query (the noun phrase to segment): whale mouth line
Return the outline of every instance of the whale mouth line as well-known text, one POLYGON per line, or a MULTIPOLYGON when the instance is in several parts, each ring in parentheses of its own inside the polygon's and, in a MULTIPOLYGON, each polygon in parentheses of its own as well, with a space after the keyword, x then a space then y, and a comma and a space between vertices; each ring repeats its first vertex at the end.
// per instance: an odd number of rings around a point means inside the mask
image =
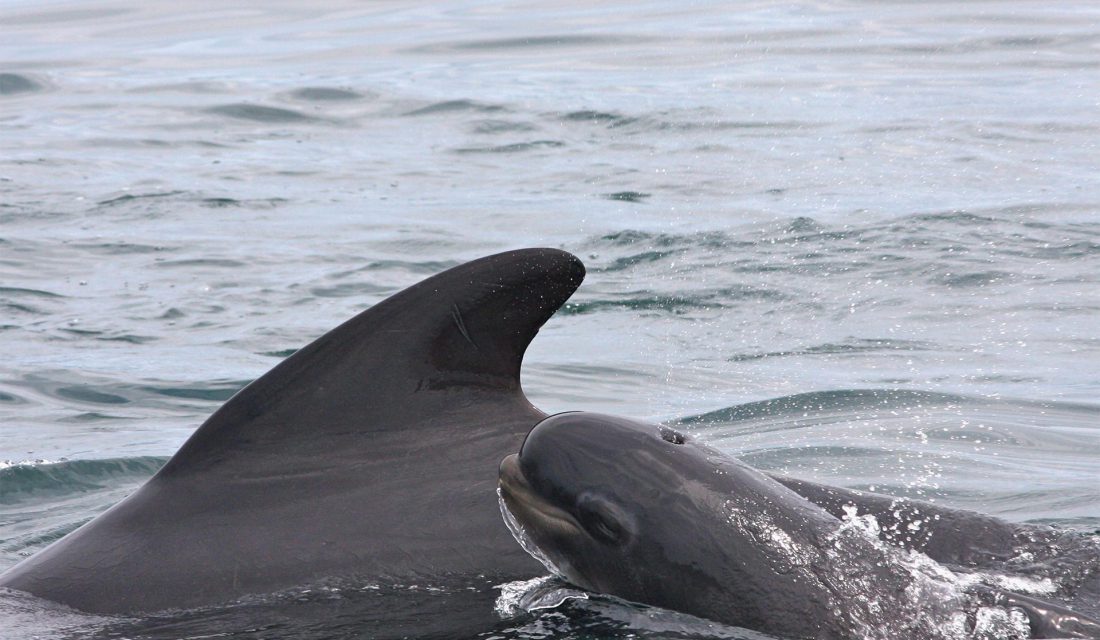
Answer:
POLYGON ((501 462, 499 480, 500 495, 511 515, 523 525, 537 524, 540 528, 549 529, 565 530, 576 532, 583 530, 578 521, 567 511, 555 506, 543 498, 533 489, 520 468, 518 454, 511 454, 501 462))
POLYGON ((550 557, 536 541, 536 537, 545 539, 568 538, 583 535, 583 528, 570 513, 551 504, 535 492, 519 467, 518 454, 513 454, 506 457, 501 464, 497 491, 500 510, 505 524, 515 539, 528 554, 542 564, 550 573, 575 584, 580 584, 569 578, 569 563, 561 565, 550 557))

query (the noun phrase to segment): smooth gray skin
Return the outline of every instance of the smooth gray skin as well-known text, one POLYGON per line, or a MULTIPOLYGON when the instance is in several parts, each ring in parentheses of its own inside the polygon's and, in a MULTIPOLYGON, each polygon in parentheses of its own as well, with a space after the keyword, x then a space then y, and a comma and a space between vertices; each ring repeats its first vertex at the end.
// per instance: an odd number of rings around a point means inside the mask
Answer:
POLYGON ((527 401, 520 387, 520 364, 526 348, 539 329, 582 282, 585 268, 573 255, 553 249, 530 249, 499 254, 470 262, 430 278, 383 301, 308 345, 244 389, 213 414, 151 480, 113 508, 0 576, 0 584, 90 612, 117 613, 193 607, 286 588, 333 576, 461 578, 485 573, 506 580, 537 576, 542 569, 516 544, 501 520, 495 490, 497 464, 502 456, 517 449, 531 426, 546 416, 527 401))
MULTIPOLYGON (((858 535, 835 538, 841 520, 813 502, 834 506, 856 502, 861 512, 893 517, 895 499, 767 476, 674 430, 611 416, 575 412, 549 417, 532 430, 518 453, 505 458, 500 467, 500 492, 515 534, 566 578, 584 588, 785 637, 841 638, 868 637, 942 638, 947 617, 967 604, 961 601, 919 600, 905 595, 914 575, 897 569, 897 559, 886 548, 858 535), (784 484, 803 490, 814 502, 804 498, 784 484), (879 608, 859 609, 870 600, 879 608)), ((1034 637, 1100 637, 1099 623, 1062 607, 1021 595, 980 587, 971 594, 979 604, 1021 607, 1028 615, 1034 637)), ((982 557, 989 536, 995 552, 1007 551, 1002 537, 1014 527, 986 516, 938 508, 943 515, 947 543, 922 545, 945 560, 982 557), (974 515, 977 553, 950 549, 968 542, 959 533, 974 515)))

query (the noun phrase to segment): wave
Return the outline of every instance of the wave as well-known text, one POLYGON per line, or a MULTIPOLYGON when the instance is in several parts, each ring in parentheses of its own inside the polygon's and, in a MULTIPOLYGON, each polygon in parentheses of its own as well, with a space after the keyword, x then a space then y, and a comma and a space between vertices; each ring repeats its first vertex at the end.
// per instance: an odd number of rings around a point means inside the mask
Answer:
POLYGON ((469 112, 482 113, 493 113, 507 111, 504 107, 498 105, 481 103, 473 100, 460 99, 437 102, 405 112, 404 116, 420 116, 469 112))
POLYGON ((936 348, 934 344, 926 341, 904 340, 881 338, 860 338, 850 337, 844 341, 824 343, 795 349, 735 354, 727 359, 732 362, 744 362, 781 357, 825 355, 838 355, 876 353, 894 351, 910 352, 930 350, 936 348))
POLYGON ((141 482, 153 475, 168 461, 167 457, 153 456, 113 457, 101 460, 35 461, 0 461, 0 504, 10 505, 25 500, 37 500, 47 496, 92 492, 141 482))
POLYGON ((316 122, 319 118, 291 109, 246 103, 233 103, 212 107, 205 110, 209 113, 238 120, 244 120, 263 123, 280 124, 316 122))
POLYGON ((348 89, 329 87, 304 87, 290 92, 290 96, 295 99, 314 102, 343 101, 351 101, 360 100, 375 97, 370 95, 348 89))
POLYGON ((673 423, 680 425, 700 425, 729 423, 764 418, 779 418, 792 415, 802 415, 808 412, 822 413, 853 412, 868 410, 902 409, 911 407, 942 406, 957 406, 970 403, 976 400, 962 395, 900 389, 849 389, 811 392, 737 405, 676 419, 673 423))
MULTIPOLYGON (((225 402, 252 380, 209 380, 193 383, 150 380, 125 382, 89 375, 75 375, 71 372, 61 371, 42 371, 5 383, 11 387, 28 390, 33 395, 59 400, 67 406, 84 405, 101 411, 105 407, 139 406, 144 407, 165 406, 165 400, 198 400, 212 402, 225 402)), ((28 399, 5 392, 0 401, 18 403, 28 399)), ((111 416, 115 419, 123 416, 111 416)))
POLYGON ((499 153, 516 153, 547 148, 556 148, 565 146, 564 142, 556 140, 533 140, 535 141, 522 142, 485 147, 464 147, 455 149, 455 153, 464 154, 499 153))
POLYGON ((143 481, 158 471, 169 458, 163 457, 144 456, 142 457, 57 461, 0 461, 0 504, 11 504, 24 501, 39 500, 44 497, 109 489, 143 481))
POLYGON ((41 83, 28 76, 20 74, 6 72, 0 74, 0 96, 13 96, 18 94, 33 93, 39 92, 44 90, 45 86, 41 83))

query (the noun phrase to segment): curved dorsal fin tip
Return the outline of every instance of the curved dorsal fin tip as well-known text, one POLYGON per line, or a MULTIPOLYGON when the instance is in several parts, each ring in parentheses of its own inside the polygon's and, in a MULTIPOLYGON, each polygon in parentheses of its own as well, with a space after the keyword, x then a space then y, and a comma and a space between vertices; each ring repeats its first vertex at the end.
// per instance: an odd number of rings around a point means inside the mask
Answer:
POLYGON ((478 259, 434 275, 371 307, 302 348, 228 400, 192 436, 162 470, 161 476, 226 464, 255 453, 269 454, 289 445, 303 447, 303 433, 321 449, 356 445, 347 441, 349 434, 413 427, 454 406, 467 406, 496 397, 529 405, 520 390, 519 374, 523 353, 539 329, 573 293, 586 275, 582 262, 573 255, 557 249, 520 249, 478 259), (442 389, 452 394, 445 400, 431 400, 424 393, 442 389), (455 393, 470 394, 467 398, 454 398, 455 393))

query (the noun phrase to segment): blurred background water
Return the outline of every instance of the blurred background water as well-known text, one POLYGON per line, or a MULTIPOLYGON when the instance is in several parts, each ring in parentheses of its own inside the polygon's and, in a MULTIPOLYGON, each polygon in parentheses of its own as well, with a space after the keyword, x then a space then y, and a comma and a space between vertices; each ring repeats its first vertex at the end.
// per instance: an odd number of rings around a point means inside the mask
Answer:
MULTIPOLYGON (((920 495, 1018 520, 1093 529, 1100 525, 1100 427, 1100 6, 1086 2, 549 2, 217 2, 4 0, 0 13, 0 461, 0 570, 109 507, 152 473, 218 404, 309 340, 405 286, 468 259, 508 248, 543 245, 574 251, 590 269, 581 291, 541 332, 526 357, 524 387, 543 410, 587 409, 680 423, 755 465, 839 484, 920 495)), ((379 634, 310 601, 322 615, 272 630, 237 611, 160 622, 169 638, 219 633, 242 637, 359 637, 379 634)), ((493 634, 515 637, 716 632, 686 623, 673 632, 621 607, 595 632, 583 614, 504 622, 493 634)), ((52 613, 16 598, 3 607, 24 632, 52 613)), ((418 603, 411 616, 446 616, 453 606, 418 603)))

